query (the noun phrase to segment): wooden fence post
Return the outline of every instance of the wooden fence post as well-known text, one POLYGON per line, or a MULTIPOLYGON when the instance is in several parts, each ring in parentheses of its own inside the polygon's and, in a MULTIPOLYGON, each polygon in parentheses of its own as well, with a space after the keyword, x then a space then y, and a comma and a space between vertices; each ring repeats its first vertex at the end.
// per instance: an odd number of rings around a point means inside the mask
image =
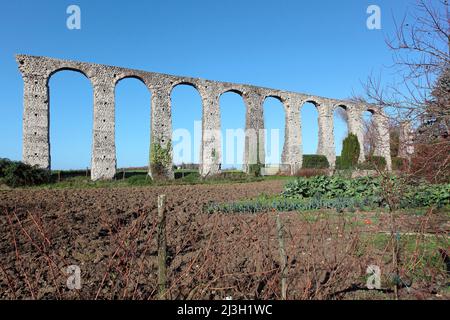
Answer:
POLYGON ((158 259, 158 289, 159 299, 164 299, 166 292, 166 268, 167 256, 166 229, 166 216, 165 203, 166 195, 158 195, 158 210, 157 233, 158 259))
POLYGON ((277 213, 276 221, 277 229, 277 236, 279 245, 279 249, 281 269, 281 296, 282 300, 286 300, 287 296, 287 285, 286 281, 287 275, 287 258, 285 248, 283 227, 279 213, 277 213))

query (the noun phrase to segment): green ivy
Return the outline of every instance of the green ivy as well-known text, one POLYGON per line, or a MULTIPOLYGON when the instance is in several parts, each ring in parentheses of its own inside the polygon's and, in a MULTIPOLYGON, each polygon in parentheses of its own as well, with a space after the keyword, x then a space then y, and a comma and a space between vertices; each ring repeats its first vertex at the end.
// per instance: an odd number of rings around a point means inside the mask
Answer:
POLYGON ((217 159, 217 153, 215 148, 213 148, 211 152, 211 156, 214 160, 215 162, 217 159))
POLYGON ((151 154, 150 158, 151 158, 150 162, 153 174, 158 175, 163 175, 166 170, 166 168, 172 164, 171 153, 171 142, 169 141, 164 149, 160 144, 156 143, 151 143, 151 154))

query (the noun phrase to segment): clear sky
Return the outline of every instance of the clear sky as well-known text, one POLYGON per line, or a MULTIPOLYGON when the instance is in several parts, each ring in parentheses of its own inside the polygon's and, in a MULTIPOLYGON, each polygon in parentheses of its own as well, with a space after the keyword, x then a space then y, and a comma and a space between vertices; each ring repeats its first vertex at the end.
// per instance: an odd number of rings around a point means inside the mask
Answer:
MULTIPOLYGON (((384 44, 386 36, 393 33, 393 17, 400 19, 415 2, 414 0, 317 0, 313 1, 299 0, 191 0, 165 1, 147 0, 113 1, 91 0, 50 0, 30 1, 2 1, 0 8, 0 135, 0 157, 21 160, 23 83, 13 55, 20 53, 91 62, 165 73, 255 85, 337 98, 346 98, 361 90, 360 81, 383 66, 391 63, 391 53, 384 44), (66 27, 67 7, 73 3, 81 8, 81 30, 70 30, 66 27), (381 30, 370 30, 366 27, 367 7, 373 3, 381 8, 381 30)), ((52 169, 85 168, 90 164, 92 120, 92 89, 88 80, 78 73, 66 71, 55 74, 50 80, 51 100, 51 145, 52 169)), ((116 91, 116 137, 118 166, 144 166, 148 161, 150 134, 150 93, 142 83, 133 79, 126 79, 118 84, 116 91)), ((193 134, 195 121, 201 121, 201 103, 199 94, 192 87, 178 86, 172 95, 174 129, 184 128, 193 134)), ((245 112, 242 100, 238 95, 230 93, 221 97, 222 128, 244 128, 245 112)), ((317 112, 309 105, 302 110, 304 154, 315 153, 317 146, 317 112)), ((266 128, 280 128, 280 139, 284 138, 284 116, 281 104, 274 99, 268 99, 264 106, 266 128)), ((198 162, 198 136, 190 154, 175 155, 175 162, 198 162)), ((345 125, 338 121, 336 125, 337 152, 340 153, 340 142, 345 134, 345 125)), ((268 150, 272 155, 268 162, 277 162, 282 148, 281 142, 277 150, 268 150)), ((231 166, 241 164, 242 148, 237 147, 237 154, 231 166)))

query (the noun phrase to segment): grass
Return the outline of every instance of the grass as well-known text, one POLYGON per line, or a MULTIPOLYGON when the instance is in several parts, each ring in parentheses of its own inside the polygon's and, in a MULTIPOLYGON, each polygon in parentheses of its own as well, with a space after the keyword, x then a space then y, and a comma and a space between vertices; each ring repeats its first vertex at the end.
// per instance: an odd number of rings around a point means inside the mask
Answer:
POLYGON ((429 209, 430 208, 423 208, 402 209, 398 209, 397 212, 400 214, 404 213, 407 214, 416 216, 420 217, 425 215, 429 209))
MULTIPOLYGON (((438 250, 441 248, 446 249, 450 247, 450 237, 444 236, 431 235, 424 237, 418 234, 399 234, 399 252, 400 256, 403 261, 402 266, 405 272, 415 280, 431 281, 428 271, 430 268, 441 269, 445 269, 445 266, 438 250)), ((378 233, 374 234, 364 234, 363 241, 372 245, 377 249, 381 251, 388 247, 391 240, 390 234, 382 233, 378 233)))
POLYGON ((118 169, 115 180, 107 180, 91 181, 88 173, 84 170, 58 171, 53 171, 52 174, 54 182, 37 186, 25 187, 25 189, 61 189, 72 188, 76 189, 93 188, 139 187, 154 186, 179 185, 213 184, 236 183, 241 183, 272 180, 285 180, 293 177, 279 176, 273 176, 255 177, 238 170, 230 170, 224 171, 221 175, 205 179, 201 177, 197 170, 184 169, 174 170, 174 180, 160 181, 153 181, 148 175, 146 169, 133 169, 129 170, 123 169, 118 169))
MULTIPOLYGON (((433 274, 432 270, 441 270, 442 274, 445 274, 445 264, 438 250, 450 248, 450 237, 447 235, 429 234, 423 235, 411 233, 399 233, 398 240, 399 254, 401 260, 400 266, 404 273, 411 279, 413 283, 417 281, 433 282, 431 274, 433 274)), ((389 233, 378 231, 380 232, 363 232, 361 235, 361 244, 358 249, 358 254, 362 256, 365 252, 366 248, 373 248, 383 254, 383 260, 385 264, 391 264, 390 250, 385 250, 390 247, 391 237, 389 233)), ((303 220, 310 223, 315 223, 321 220, 328 220, 333 223, 339 217, 329 210, 299 212, 298 217, 303 220)), ((352 232, 352 229, 364 225, 366 214, 344 212, 343 214, 346 219, 346 226, 347 232, 352 232), (359 216, 362 219, 352 219, 359 216)), ((380 213, 369 215, 373 225, 378 226, 379 224, 380 213)), ((384 282, 390 282, 389 274, 383 274, 384 282)), ((449 286, 442 283, 444 292, 450 290, 449 286)), ((447 210, 440 210, 439 215, 449 211, 447 210)), ((398 214, 408 214, 406 211, 398 214)))

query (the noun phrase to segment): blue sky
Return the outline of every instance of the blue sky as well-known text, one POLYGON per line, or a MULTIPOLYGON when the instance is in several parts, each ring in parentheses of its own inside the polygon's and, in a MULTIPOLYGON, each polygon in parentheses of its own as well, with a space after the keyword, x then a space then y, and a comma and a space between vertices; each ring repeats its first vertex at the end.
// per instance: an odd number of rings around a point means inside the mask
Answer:
MULTIPOLYGON (((103 1, 99 0, 79 1, 52 0, 30 1, 2 1, 0 15, 0 89, 0 113, 1 123, 0 156, 20 160, 22 132, 22 96, 23 84, 13 54, 21 53, 113 65, 165 73, 256 85, 337 98, 345 98, 361 90, 360 82, 370 74, 391 63, 391 53, 385 45, 385 37, 393 32, 393 17, 400 19, 415 0, 355 0, 335 1, 331 0, 253 1, 220 0, 160 1, 103 1), (371 3, 381 7, 382 30, 370 30, 366 28, 367 8, 371 3), (66 9, 71 3, 81 7, 81 30, 69 30, 66 26, 66 9)), ((80 74, 68 71, 54 74, 50 81, 51 99, 51 143, 52 169, 85 168, 90 164, 92 117, 92 91, 89 81, 80 74)), ((143 84, 133 79, 125 79, 116 87, 116 135, 118 167, 147 165, 150 136, 150 94, 143 84)), ((173 127, 193 131, 195 121, 201 120, 201 106, 199 94, 193 88, 182 86, 175 88, 172 96, 173 110, 173 127)), ((245 111, 241 97, 230 93, 221 98, 222 128, 243 128, 245 121, 245 111)), ((302 110, 304 154, 314 153, 317 146, 317 114, 312 106, 302 110)), ((284 136, 284 115, 280 103, 274 99, 266 101, 264 108, 267 129, 278 128, 284 136)), ((339 120, 336 125, 337 142, 341 141, 347 129, 339 120)), ((199 139, 192 147, 193 161, 197 161, 199 139)), ((240 164, 242 150, 238 148, 234 165, 240 164)), ((278 158, 282 147, 281 142, 278 150, 271 150, 278 158)), ((191 162, 182 156, 178 161, 191 162)))

